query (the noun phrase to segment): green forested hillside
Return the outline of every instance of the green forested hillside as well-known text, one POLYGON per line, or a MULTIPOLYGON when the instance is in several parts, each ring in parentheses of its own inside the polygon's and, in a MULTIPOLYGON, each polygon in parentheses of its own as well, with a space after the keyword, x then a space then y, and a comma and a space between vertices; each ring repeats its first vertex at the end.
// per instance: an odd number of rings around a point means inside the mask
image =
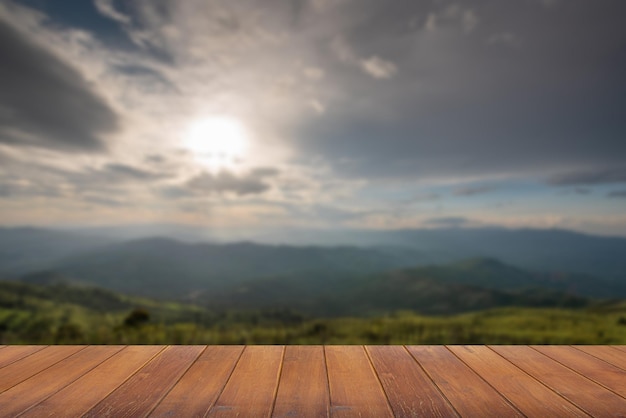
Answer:
POLYGON ((364 316, 387 313, 396 310, 410 310, 424 314, 451 314, 500 307, 567 307, 574 308, 586 306, 593 298, 619 297, 626 294, 626 288, 619 283, 606 281, 582 275, 533 273, 490 259, 473 259, 444 265, 424 266, 376 274, 347 276, 319 275, 311 276, 303 275, 252 280, 207 293, 203 298, 209 305, 223 308, 232 307, 238 309, 261 309, 273 307, 296 309, 318 316, 336 316, 349 315, 364 316))
POLYGON ((47 286, 0 282, 0 344, 28 343, 39 344, 61 343, 122 344, 349 344, 357 343, 383 344, 477 344, 522 343, 555 344, 626 344, 626 304, 617 302, 597 303, 581 309, 534 308, 501 308, 447 316, 422 316, 410 311, 399 311, 371 317, 340 317, 329 319, 309 317, 288 310, 224 311, 220 312, 194 306, 175 303, 166 303, 128 297, 103 290, 62 284, 47 286))

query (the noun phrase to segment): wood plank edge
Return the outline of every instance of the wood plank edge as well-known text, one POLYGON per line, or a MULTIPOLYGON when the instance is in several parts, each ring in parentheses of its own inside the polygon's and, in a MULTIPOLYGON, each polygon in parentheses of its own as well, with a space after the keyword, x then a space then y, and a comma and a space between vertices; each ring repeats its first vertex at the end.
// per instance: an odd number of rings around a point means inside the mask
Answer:
MULTIPOLYGON (((112 353, 112 354, 93 366, 77 377, 60 388, 46 396, 46 397, 35 403, 18 413, 18 416, 23 414, 43 402, 57 393, 61 391, 75 382, 89 373, 97 367, 118 354, 128 346, 121 346, 118 350, 112 353)), ((65 360, 84 350, 80 350, 75 353, 67 357, 65 360)), ((91 345, 87 347, 94 346, 91 345)))
MULTIPOLYGON (((163 393, 163 394, 147 413, 144 414, 144 417, 148 417, 157 407, 173 389, 180 381, 182 378, 189 370, 198 360, 207 349, 208 345, 204 345, 203 349, 199 353, 193 361, 189 365, 181 374, 178 378, 175 383, 172 384, 170 388, 163 393)), ((170 347, 173 345, 169 345, 166 347, 170 347)))
POLYGON ((462 359, 453 352, 447 344, 445 347, 449 352, 466 366, 470 371, 476 375, 491 388, 504 399, 506 403, 507 403, 522 416, 526 416, 511 400, 502 393, 488 381, 485 378, 462 359))
MULTIPOLYGON (((530 348, 543 355, 563 366, 589 381, 598 385, 610 392, 620 397, 621 398, 626 400, 626 397, 616 392, 602 383, 593 379, 590 377, 572 368, 561 362, 555 358, 539 350, 532 346, 529 346, 530 348)), ((583 354, 585 354, 595 358, 595 356, 592 356, 580 350, 576 350, 583 354)), ((608 364, 612 366, 609 362, 608 364)))
POLYGON ((460 413, 454 406, 447 396, 444 393, 441 389, 436 383, 432 377, 419 361, 413 354, 409 349, 407 345, 403 345, 403 347, 414 361, 416 362, 419 368, 423 371, 425 376, 429 379, 433 386, 444 400, 448 403, 452 410, 456 413, 458 417, 462 417, 460 413))
MULTIPOLYGON (((39 370, 35 373, 27 378, 12 385, 12 386, 8 387, 0 392, 3 393, 24 382, 38 375, 44 371, 57 364, 65 360, 86 349, 90 345, 85 345, 80 349, 64 357, 53 363, 52 363, 45 367, 39 370)), ((30 354, 41 353, 43 349, 30 354)), ((21 359, 16 361, 20 361, 31 356, 29 355, 21 359)), ((46 348, 51 347, 49 348, 53 348, 56 346, 47 346, 46 348)), ((15 364, 16 362, 10 363, 15 364)), ((79 346, 81 345, 76 345, 79 346)))
POLYGON ((40 345, 42 346, 37 345, 39 348, 40 346, 39 350, 34 351, 31 353, 30 353, 25 356, 12 361, 0 367, 0 369, 4 368, 11 365, 18 361, 20 361, 39 352, 48 347, 50 347, 50 345, 40 345))
POLYGON ((391 416, 395 416, 395 414, 391 402, 380 377, 374 365, 369 352, 366 345, 363 345, 362 348, 364 351, 369 364, 371 369, 379 384, 379 386, 386 399, 388 408, 391 413, 391 416))
MULTIPOLYGON (((121 386, 143 369, 146 365, 152 361, 166 349, 169 345, 163 345, 159 351, 158 351, 151 357, 145 361, 139 366, 137 367, 135 371, 131 373, 116 386, 113 388, 97 402, 91 406, 88 410, 84 411, 82 415, 84 415, 88 412, 95 408, 106 399, 121 386)), ((129 347, 128 344, 125 349, 129 347)), ((119 354, 123 350, 120 350, 119 354)))
MULTIPOLYGON (((487 345, 487 347, 502 358, 507 361, 527 375, 538 382, 545 387, 550 390, 563 399, 569 403, 572 404, 579 409, 590 416, 592 416, 585 407, 574 400, 567 397, 551 386, 542 381, 526 371, 516 364, 508 359, 503 355, 497 352, 491 345, 487 345)), ((553 358, 547 357, 551 360, 553 358)))
POLYGON ((283 368, 286 349, 286 345, 282 345, 281 359, 280 362, 278 373, 278 377, 276 383, 273 393, 273 399, 271 409, 270 407, 269 417, 273 416, 277 400, 277 395, 280 384, 282 377, 283 368))
MULTIPOLYGON (((225 379, 224 383, 219 391, 216 395, 213 401, 207 408, 207 409, 203 415, 203 417, 207 417, 217 401, 220 397, 231 378, 237 366, 240 361, 247 346, 244 345, 232 367, 229 374, 227 379, 225 379)), ((164 399, 163 397, 159 403, 164 399)))
MULTIPOLYGON (((579 348, 579 346, 573 345, 570 346, 570 347, 588 355, 593 357, 606 363, 612 366, 620 369, 626 371, 626 367, 622 367, 613 363, 610 361, 597 356, 594 354, 586 351, 579 348)), ((599 346, 602 347, 606 347, 610 349, 615 348, 612 346, 599 346)), ((621 350, 615 350, 616 354, 617 352, 622 353, 621 350)))

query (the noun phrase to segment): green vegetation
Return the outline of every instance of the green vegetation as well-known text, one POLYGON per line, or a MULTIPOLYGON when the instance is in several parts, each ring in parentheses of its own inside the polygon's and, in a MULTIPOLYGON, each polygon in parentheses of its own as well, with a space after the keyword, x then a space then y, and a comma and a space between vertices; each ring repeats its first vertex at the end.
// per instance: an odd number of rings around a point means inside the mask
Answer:
POLYGON ((0 281, 0 343, 5 344, 211 344, 501 344, 626 344, 626 303, 618 302, 596 303, 587 307, 575 309, 540 308, 499 308, 448 316, 423 316, 410 311, 390 313, 375 317, 343 317, 322 319, 303 316, 290 310, 228 311, 212 311, 192 305, 159 302, 147 299, 134 298, 99 289, 65 284, 55 284, 47 286, 0 281))

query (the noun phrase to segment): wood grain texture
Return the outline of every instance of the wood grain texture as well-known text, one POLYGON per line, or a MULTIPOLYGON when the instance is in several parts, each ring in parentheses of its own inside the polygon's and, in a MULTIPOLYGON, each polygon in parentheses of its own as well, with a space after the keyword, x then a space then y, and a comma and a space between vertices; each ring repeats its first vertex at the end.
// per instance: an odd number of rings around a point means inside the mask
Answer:
POLYGON ((601 386, 555 361, 549 357, 527 346, 489 346, 495 351, 535 378, 591 415, 601 417, 616 417, 626 415, 626 400, 601 386))
POLYGON ((287 346, 285 352, 280 380, 272 417, 329 417, 330 400, 324 350, 322 346, 287 346))
POLYGON ((382 387, 372 367, 364 348, 360 346, 325 346, 330 393, 331 417, 389 417, 393 416, 389 403, 382 387))
POLYGON ((389 400, 393 411, 396 416, 413 417, 449 417, 458 416, 455 410, 420 366, 403 346, 368 346, 366 349, 389 400))
POLYGON ((27 411, 21 417, 41 418, 46 417, 80 417, 118 387, 165 347, 162 346, 128 346, 123 349, 63 389, 27 411))
POLYGON ((601 359, 622 369, 626 371, 626 353, 616 349, 611 346, 575 346, 574 348, 587 353, 601 359))
POLYGON ((499 417, 524 416, 533 417, 626 416, 626 350, 621 346, 288 346, 12 346, 0 347, 0 405, 0 417, 75 417, 84 416, 141 417, 149 415, 163 417, 196 416, 282 417, 301 416, 321 417, 462 416, 499 417))
POLYGON ((525 416, 542 418, 548 416, 587 417, 587 414, 557 394, 493 351, 484 346, 449 346, 448 348, 458 357, 519 409, 525 416))
POLYGON ((409 351, 425 370, 461 416, 502 417, 522 417, 522 415, 494 389, 456 357, 445 346, 406 346, 409 351))
POLYGON ((107 359, 121 350, 123 346, 90 346, 53 365, 41 372, 3 392, 0 396, 0 411, 7 416, 16 416, 63 388, 107 359))
POLYGON ((569 368, 577 372, 609 389, 625 398, 626 396, 626 371, 607 363, 588 354, 575 349, 571 347, 557 346, 530 346, 534 349, 548 356, 569 368))
POLYGON ((244 348, 243 346, 209 346, 200 356, 178 382, 174 388, 166 395, 150 415, 152 417, 202 417, 207 413, 222 391, 241 355, 244 348))
POLYGON ((231 417, 267 417, 271 415, 279 379, 284 350, 283 346, 246 346, 234 370, 223 391, 209 412, 208 416, 231 417))
POLYGON ((611 346, 614 348, 623 352, 626 352, 626 346, 622 345, 618 345, 620 346, 611 346))
POLYGON ((43 349, 8 365, 0 370, 0 393, 5 391, 38 373, 85 348, 86 346, 51 346, 43 349))
POLYGON ((158 403, 191 365, 205 348, 204 346, 168 346, 130 378, 103 400, 85 414, 86 417, 113 417, 117 418, 128 417, 139 417, 146 416, 158 403))
POLYGON ((25 346, 14 346, 4 347, 0 352, 0 368, 4 367, 12 363, 28 356, 47 347, 48 346, 29 345, 25 346))

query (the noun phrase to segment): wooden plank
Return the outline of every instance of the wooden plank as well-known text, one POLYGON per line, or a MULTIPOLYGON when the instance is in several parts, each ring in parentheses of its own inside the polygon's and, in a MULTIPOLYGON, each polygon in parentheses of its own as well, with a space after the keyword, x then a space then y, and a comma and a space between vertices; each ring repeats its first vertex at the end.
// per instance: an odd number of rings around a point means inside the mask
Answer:
POLYGON ((567 346, 530 346, 548 356, 569 368, 574 370, 591 380, 592 380, 620 395, 626 398, 626 371, 607 363, 588 354, 567 346))
POLYGON ((403 346, 367 346, 366 349, 389 400, 395 416, 445 417, 458 416, 455 410, 420 366, 403 346))
POLYGON ((368 417, 392 417, 393 414, 383 389, 365 351, 363 346, 326 346, 325 350, 327 365, 330 393, 331 417, 351 417, 355 416, 368 417))
POLYGON ((4 367, 43 349, 48 346, 34 345, 28 345, 24 346, 10 346, 0 351, 0 368, 4 367))
POLYGON ((103 400, 85 414, 86 417, 137 417, 146 416, 158 403, 192 364, 204 349, 204 346, 168 346, 130 378, 103 400))
POLYGON ((267 417, 271 414, 279 379, 284 350, 284 346, 246 346, 231 376, 215 404, 209 411, 209 416, 228 417, 232 416, 267 417))
POLYGON ((461 416, 504 417, 523 416, 493 388, 455 356, 445 346, 407 346, 409 351, 422 366, 461 416))
POLYGON ((47 417, 80 417, 113 391, 163 349, 163 346, 128 346, 123 349, 71 384, 42 402, 27 411, 20 417, 30 417, 34 418, 47 417))
POLYGON ((541 353, 529 347, 523 346, 489 346, 495 351, 535 378, 591 415, 606 417, 626 414, 626 401, 619 396, 573 371, 541 353))
POLYGON ((329 417, 329 394, 328 381, 323 346, 288 346, 286 349, 273 413, 272 417, 291 417, 295 416, 310 417, 329 417))
POLYGON ((0 370, 0 393, 16 385, 51 366, 85 348, 87 346, 56 346, 52 347, 47 347, 30 355, 10 364, 0 370))
POLYGON ((223 389, 239 359, 244 348, 243 346, 209 346, 200 356, 183 376, 172 390, 163 399, 150 415, 152 417, 172 417, 176 416, 187 417, 203 417, 214 403, 223 389))
POLYGON ((626 352, 626 346, 624 345, 613 345, 615 346, 610 346, 616 349, 621 351, 626 352))
POLYGON ((123 346, 90 346, 63 360, 0 394, 0 410, 4 416, 16 416, 63 388, 105 360, 121 350, 123 346))
POLYGON ((587 414, 548 388, 493 351, 484 346, 448 346, 449 349, 528 417, 564 416, 571 417, 587 417, 587 414))
POLYGON ((574 346, 574 348, 582 351, 601 359, 622 369, 626 371, 626 353, 616 349, 611 346, 574 346))

